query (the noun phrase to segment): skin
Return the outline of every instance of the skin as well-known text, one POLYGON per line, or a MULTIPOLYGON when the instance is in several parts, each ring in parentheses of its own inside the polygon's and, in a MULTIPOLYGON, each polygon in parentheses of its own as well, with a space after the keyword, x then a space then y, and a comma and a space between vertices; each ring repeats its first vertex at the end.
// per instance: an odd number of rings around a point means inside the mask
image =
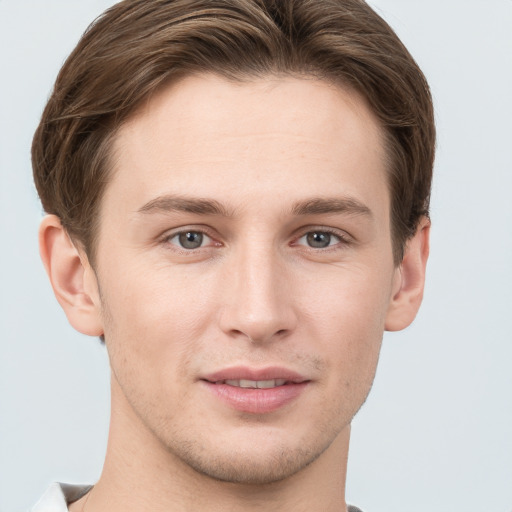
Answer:
POLYGON ((393 264, 389 199, 381 128, 363 100, 355 93, 312 79, 269 77, 237 84, 211 75, 190 76, 156 94, 120 129, 113 150, 114 171, 103 198, 95 268, 90 267, 86 254, 72 244, 55 216, 47 216, 41 226, 41 253, 56 294, 74 328, 89 335, 105 335, 112 371, 112 415, 108 449, 103 474, 92 492, 70 510, 104 511, 158 510, 345 511, 344 484, 351 420, 366 398, 374 378, 383 332, 405 328, 413 319, 421 302, 428 249, 428 222, 423 219, 398 268, 393 264), (276 366, 299 373, 308 382, 297 398, 269 413, 242 412, 220 400, 205 384, 204 377, 234 365, 257 369, 276 366), (182 248, 184 231, 203 242, 196 248, 182 248))

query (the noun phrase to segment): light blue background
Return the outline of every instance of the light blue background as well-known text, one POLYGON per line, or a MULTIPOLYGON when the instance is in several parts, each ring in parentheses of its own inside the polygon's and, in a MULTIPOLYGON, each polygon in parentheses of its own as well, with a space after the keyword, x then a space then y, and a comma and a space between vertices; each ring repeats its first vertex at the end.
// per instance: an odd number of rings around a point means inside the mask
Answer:
MULTIPOLYGON (((414 325, 402 333, 386 335, 377 377, 370 398, 354 422, 347 490, 348 500, 369 512, 512 512, 512 39, 512 0, 373 0, 373 4, 398 33, 426 73, 432 87, 437 113, 439 143, 432 207, 432 250, 424 305, 414 325)), ((0 424, 0 512, 24 510, 36 501, 51 481, 92 482, 99 476, 106 443, 109 408, 107 355, 97 341, 74 333, 58 307, 38 257, 37 229, 41 211, 32 182, 29 154, 31 138, 57 72, 89 22, 114 2, 106 0, 0 0, 0 267, 1 277, 0 424)))

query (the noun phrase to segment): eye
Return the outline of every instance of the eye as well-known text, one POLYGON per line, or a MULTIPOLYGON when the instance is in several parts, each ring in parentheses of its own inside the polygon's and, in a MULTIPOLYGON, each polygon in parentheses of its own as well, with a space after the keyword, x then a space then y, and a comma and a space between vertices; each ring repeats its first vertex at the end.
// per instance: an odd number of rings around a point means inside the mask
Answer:
POLYGON ((212 239, 207 235, 199 231, 185 231, 183 232, 177 233, 168 239, 171 244, 176 245, 183 249, 190 250, 197 249, 203 246, 212 242, 212 239))
POLYGON ((312 248, 319 249, 326 248, 330 246, 336 245, 342 241, 341 237, 327 231, 311 231, 302 236, 298 241, 298 244, 307 245, 312 248))

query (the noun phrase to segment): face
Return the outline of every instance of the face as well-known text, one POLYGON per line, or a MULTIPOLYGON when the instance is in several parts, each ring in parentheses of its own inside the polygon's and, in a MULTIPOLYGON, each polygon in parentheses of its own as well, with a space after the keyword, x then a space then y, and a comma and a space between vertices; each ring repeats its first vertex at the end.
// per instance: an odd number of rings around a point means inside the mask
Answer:
POLYGON ((193 469, 218 479, 236 482, 270 482, 290 476, 331 450, 367 396, 374 376, 386 317, 398 276, 393 264, 384 150, 379 125, 358 95, 314 79, 272 78, 236 84, 211 75, 186 78, 154 96, 118 133, 114 151, 114 172, 103 199, 96 265, 102 320, 113 373, 114 410, 131 424, 135 436, 147 439, 193 469))

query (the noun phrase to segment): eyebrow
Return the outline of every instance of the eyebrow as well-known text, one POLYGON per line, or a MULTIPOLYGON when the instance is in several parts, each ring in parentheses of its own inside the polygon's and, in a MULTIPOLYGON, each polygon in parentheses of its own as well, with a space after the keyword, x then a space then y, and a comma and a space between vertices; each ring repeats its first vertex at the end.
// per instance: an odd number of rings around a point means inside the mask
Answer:
POLYGON ((372 212, 368 207, 356 199, 347 197, 348 198, 316 198, 296 203, 292 209, 292 213, 297 215, 339 214, 360 215, 372 217, 372 212))
MULTIPOLYGON (((234 212, 229 210, 219 202, 213 199, 199 198, 193 198, 175 195, 164 195, 151 200, 138 209, 138 212, 144 214, 162 212, 183 212, 201 215, 216 215, 226 217, 234 217, 234 212)), ((365 205, 359 201, 353 198, 348 197, 346 198, 314 198, 298 202, 293 205, 291 209, 292 214, 298 216, 329 214, 343 214, 372 216, 371 210, 365 205)))
POLYGON ((202 215, 218 215, 228 217, 233 216, 233 213, 227 210, 222 204, 215 200, 202 198, 189 198, 181 196, 171 195, 165 195, 156 198, 143 205, 137 212, 141 213, 174 212, 172 211, 191 213, 202 215))

